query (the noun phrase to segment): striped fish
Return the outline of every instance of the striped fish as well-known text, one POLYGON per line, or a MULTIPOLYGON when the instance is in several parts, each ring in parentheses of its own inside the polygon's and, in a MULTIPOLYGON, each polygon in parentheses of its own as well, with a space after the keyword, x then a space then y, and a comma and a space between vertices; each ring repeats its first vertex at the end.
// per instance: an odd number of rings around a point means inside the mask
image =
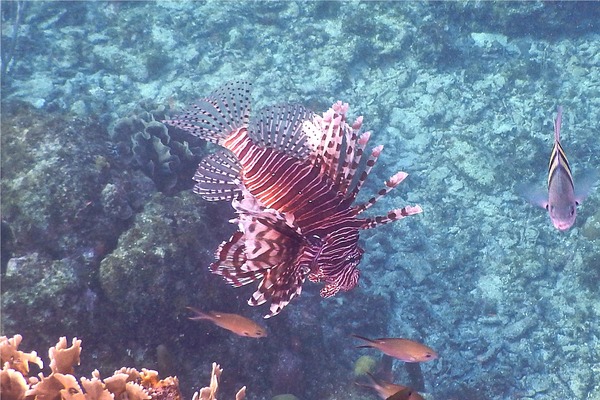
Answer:
POLYGON ((359 216, 406 178, 406 173, 398 172, 385 182, 384 188, 363 204, 353 204, 382 150, 382 145, 365 154, 370 132, 361 132, 362 116, 350 125, 347 121, 348 104, 338 102, 320 117, 300 105, 269 106, 250 118, 251 108, 250 83, 232 81, 166 123, 225 148, 207 157, 200 163, 194 178, 197 183, 193 190, 209 201, 231 201, 237 215, 238 231, 217 249, 216 260, 210 267, 211 272, 220 275, 235 288, 259 280, 258 287, 248 302, 254 307, 270 301, 270 310, 266 318, 276 315, 295 297, 299 295, 306 279, 324 284, 320 296, 328 297, 355 287, 359 278, 358 266, 364 251, 358 244, 360 230, 373 228, 423 211, 418 205, 395 209, 382 216, 364 218, 359 216))
POLYGON ((562 107, 559 105, 554 123, 554 141, 548 165, 547 194, 530 185, 522 185, 519 189, 523 196, 532 203, 544 208, 548 211, 552 223, 557 230, 564 231, 570 229, 575 223, 577 212, 577 207, 585 198, 593 188, 597 175, 595 171, 587 171, 579 177, 579 187, 576 191, 570 166, 564 150, 560 142, 560 134, 562 119, 562 107))
POLYGON ((575 197, 575 189, 571 169, 565 153, 560 143, 560 132, 562 117, 562 108, 559 105, 556 119, 554 125, 554 144, 551 153, 548 169, 548 204, 545 206, 549 213, 551 221, 556 228, 561 231, 569 229, 574 224, 576 217, 576 207, 578 203, 575 197))

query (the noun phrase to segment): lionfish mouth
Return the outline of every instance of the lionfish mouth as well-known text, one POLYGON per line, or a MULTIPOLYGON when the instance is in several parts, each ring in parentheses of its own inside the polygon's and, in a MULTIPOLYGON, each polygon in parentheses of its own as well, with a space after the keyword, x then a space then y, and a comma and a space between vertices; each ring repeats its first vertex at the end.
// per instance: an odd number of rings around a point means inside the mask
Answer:
POLYGON ((315 235, 311 235, 313 236, 306 239, 313 247, 317 247, 318 250, 314 255, 310 264, 310 271, 314 271, 319 268, 318 267, 319 262, 319 258, 323 250, 325 243, 321 238, 315 235))
POLYGON ((384 146, 377 146, 364 155, 371 133, 361 131, 363 118, 359 117, 350 125, 347 120, 348 104, 339 101, 320 116, 299 105, 283 105, 267 107, 251 118, 250 84, 246 82, 231 82, 202 99, 178 116, 166 122, 203 139, 221 145, 224 149, 208 156, 200 163, 194 178, 197 183, 193 190, 209 201, 230 201, 237 214, 238 231, 217 249, 216 260, 210 267, 211 272, 220 275, 230 284, 236 287, 258 281, 258 287, 248 302, 254 306, 270 302, 268 317, 278 314, 294 297, 298 296, 307 277, 312 281, 326 283, 320 294, 327 297, 353 288, 358 283, 360 257, 345 259, 348 254, 363 254, 358 246, 359 230, 377 227, 423 211, 418 205, 394 209, 381 216, 363 218, 359 216, 403 181, 408 174, 399 171, 385 182, 385 186, 365 203, 353 205, 384 146), (308 232, 321 232, 317 236, 308 232))

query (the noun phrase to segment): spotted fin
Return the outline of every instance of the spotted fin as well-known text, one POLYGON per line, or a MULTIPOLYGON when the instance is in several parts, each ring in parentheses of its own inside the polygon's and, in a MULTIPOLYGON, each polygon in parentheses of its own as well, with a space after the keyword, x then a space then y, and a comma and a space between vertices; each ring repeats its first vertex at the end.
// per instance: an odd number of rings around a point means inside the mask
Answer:
POLYGON ((169 120, 163 121, 167 124, 177 127, 205 140, 221 145, 230 135, 242 128, 247 128, 251 109, 250 83, 243 81, 234 81, 226 84, 213 92, 208 96, 199 100, 179 115, 169 120))

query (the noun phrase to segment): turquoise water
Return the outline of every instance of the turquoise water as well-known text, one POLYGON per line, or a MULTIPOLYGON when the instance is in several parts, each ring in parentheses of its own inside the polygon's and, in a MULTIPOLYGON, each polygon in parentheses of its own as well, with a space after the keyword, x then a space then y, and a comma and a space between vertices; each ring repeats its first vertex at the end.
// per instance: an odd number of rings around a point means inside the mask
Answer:
POLYGON ((378 351, 358 349, 351 333, 372 337, 404 337, 426 343, 440 354, 439 359, 414 366, 393 362, 392 381, 417 388, 426 399, 600 399, 600 288, 600 200, 596 188, 579 208, 575 227, 562 233, 554 229, 545 211, 524 201, 514 188, 525 181, 544 188, 557 105, 563 105, 562 141, 577 183, 579 172, 599 169, 600 61, 599 5, 595 3, 397 2, 6 2, 2 3, 2 335, 23 334, 22 349, 43 355, 63 335, 83 339, 81 364, 75 375, 88 377, 96 367, 104 377, 123 366, 154 368, 162 375, 178 375, 184 399, 209 382, 210 364, 216 360, 224 369, 220 398, 232 398, 239 387, 247 385, 249 399, 267 399, 289 392, 301 399, 375 399, 377 394, 354 384, 355 362, 364 354, 381 361, 378 351), (386 146, 362 195, 365 200, 399 169, 410 177, 372 211, 372 215, 409 204, 420 204, 425 212, 360 235, 364 250, 359 288, 324 300, 317 293, 322 286, 305 282, 302 294, 273 319, 261 320, 266 311, 245 304, 255 287, 233 289, 207 270, 217 246, 234 232, 230 205, 207 203, 192 193, 194 167, 213 147, 180 132, 168 131, 159 121, 232 79, 252 81, 253 111, 272 104, 299 102, 319 113, 339 99, 350 104, 350 117, 364 116, 363 128, 373 131, 371 143, 386 146), (238 313, 266 325, 269 337, 262 339, 243 338, 206 323, 187 320, 187 307, 238 313))

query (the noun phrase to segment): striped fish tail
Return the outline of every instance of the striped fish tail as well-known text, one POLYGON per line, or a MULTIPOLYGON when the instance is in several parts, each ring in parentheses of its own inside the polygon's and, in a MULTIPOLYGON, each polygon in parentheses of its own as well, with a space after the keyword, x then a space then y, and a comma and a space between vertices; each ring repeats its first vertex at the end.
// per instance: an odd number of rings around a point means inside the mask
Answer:
POLYGON ((239 133, 242 128, 247 129, 249 122, 251 107, 250 83, 243 81, 227 82, 227 84, 216 90, 207 97, 199 100, 181 114, 169 120, 163 121, 167 124, 181 129, 210 142, 223 145, 226 139, 239 133))
POLYGON ((562 119, 562 106, 558 106, 557 111, 557 116, 554 122, 555 141, 558 143, 560 142, 560 134, 562 119))
POLYGON ((556 172, 559 170, 564 170, 572 187, 574 188, 572 173, 566 154, 560 142, 560 134, 562 119, 562 106, 558 106, 556 118, 554 122, 554 142, 549 161, 548 170, 548 177, 547 184, 549 189, 556 172))

